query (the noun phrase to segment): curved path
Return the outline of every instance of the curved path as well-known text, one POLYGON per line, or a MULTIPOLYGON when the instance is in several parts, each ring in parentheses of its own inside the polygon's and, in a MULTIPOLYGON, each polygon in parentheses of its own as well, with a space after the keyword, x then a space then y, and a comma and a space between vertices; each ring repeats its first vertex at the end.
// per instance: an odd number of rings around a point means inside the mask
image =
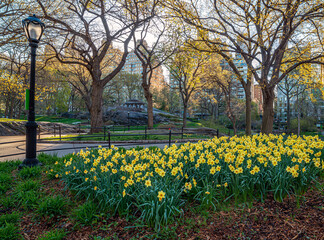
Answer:
MULTIPOLYGON (((25 142, 26 136, 0 136, 0 161, 17 160, 23 160, 25 157, 25 152, 26 146, 25 142), (18 155, 12 155, 16 153, 18 155)), ((37 143, 37 151, 43 152, 47 154, 56 154, 60 157, 66 155, 66 154, 80 151, 80 149, 84 149, 87 147, 96 147, 100 145, 104 147, 108 147, 108 145, 103 143, 102 144, 98 143, 93 144, 91 143, 67 143, 61 142, 63 143, 37 143), (65 149, 63 150, 57 150, 59 149, 65 149)), ((116 146, 121 147, 130 148, 136 146, 152 146, 152 144, 139 143, 137 144, 122 144, 118 143, 120 144, 115 144, 116 146)), ((169 143, 156 143, 153 145, 161 148, 165 148, 163 147, 169 143)), ((41 137, 49 137, 52 135, 44 136, 41 137)))

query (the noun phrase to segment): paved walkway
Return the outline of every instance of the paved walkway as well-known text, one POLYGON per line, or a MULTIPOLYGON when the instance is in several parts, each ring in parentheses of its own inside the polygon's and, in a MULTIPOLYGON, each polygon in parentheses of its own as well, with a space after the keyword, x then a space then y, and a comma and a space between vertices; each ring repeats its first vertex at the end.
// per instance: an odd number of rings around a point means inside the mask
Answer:
MULTIPOLYGON (((25 156, 26 143, 25 142, 26 136, 0 136, 0 157, 0 161, 17 160, 24 160, 25 156), (17 154, 19 155, 10 156, 13 154, 17 154), (1 157, 1 156, 5 156, 6 157, 1 157), (6 156, 5 155, 10 155, 6 156)), ((47 154, 56 154, 60 157, 65 155, 69 153, 77 152, 88 147, 96 147, 101 144, 104 147, 108 147, 108 144, 104 144, 96 143, 95 144, 89 143, 67 143, 61 142, 63 143, 37 143, 37 151, 43 152, 47 154), (59 149, 65 149, 63 150, 57 150, 59 149)), ((136 146, 154 146, 152 145, 162 148, 168 143, 157 143, 153 144, 137 143, 133 144, 121 143, 116 144, 116 146, 121 147, 130 148, 136 146)), ((49 137, 52 135, 44 136, 41 137, 49 137)))

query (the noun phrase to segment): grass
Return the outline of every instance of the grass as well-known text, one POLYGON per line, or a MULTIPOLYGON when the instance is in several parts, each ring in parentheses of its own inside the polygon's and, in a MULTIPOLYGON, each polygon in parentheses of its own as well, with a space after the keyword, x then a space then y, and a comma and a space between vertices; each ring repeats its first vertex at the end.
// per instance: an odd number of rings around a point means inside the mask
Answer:
POLYGON ((22 239, 22 237, 19 233, 19 229, 17 225, 13 223, 5 223, 5 225, 1 227, 0 228, 0 239, 4 240, 21 239, 22 239))
POLYGON ((40 217, 46 217, 44 216, 51 217, 60 216, 65 214, 67 212, 68 208, 68 200, 62 196, 58 195, 56 196, 49 196, 45 197, 41 203, 39 203, 39 204, 36 211, 40 217))
POLYGON ((83 120, 81 121, 80 119, 66 118, 54 116, 36 116, 36 119, 34 120, 39 121, 50 122, 57 123, 74 124, 84 122, 89 122, 86 120, 87 121, 83 120))
POLYGON ((38 238, 38 240, 59 240, 64 239, 67 234, 67 233, 62 230, 56 229, 52 230, 51 230, 47 232, 38 238))
MULTIPOLYGON (((35 120, 38 122, 40 121, 56 123, 74 124, 83 122, 87 122, 89 121, 82 120, 82 121, 79 119, 65 118, 54 116, 36 116, 35 120)), ((9 122, 22 121, 26 121, 28 120, 22 119, 14 119, 4 118, 0 118, 0 122, 9 122)))
MULTIPOLYGON (((121 134, 126 136, 116 136, 119 135, 114 133, 110 135, 110 139, 112 142, 115 141, 123 141, 144 140, 169 140, 169 135, 151 135, 147 134, 146 139, 143 132, 135 133, 128 133, 126 132, 121 134), (140 134, 138 135, 131 135, 133 134, 140 134)), ((103 133, 97 133, 99 134, 79 135, 66 135, 60 139, 63 141, 108 141, 108 135, 107 133, 105 138, 103 133)), ((209 139, 211 137, 206 135, 198 134, 183 134, 183 139, 209 139)), ((172 135, 171 135, 172 140, 178 140, 182 138, 181 134, 176 134, 172 135)), ((59 140, 59 138, 57 137, 53 137, 51 138, 47 138, 43 140, 59 140)))
POLYGON ((10 122, 21 121, 25 121, 27 120, 18 119, 14 119, 4 118, 0 118, 0 122, 10 122))

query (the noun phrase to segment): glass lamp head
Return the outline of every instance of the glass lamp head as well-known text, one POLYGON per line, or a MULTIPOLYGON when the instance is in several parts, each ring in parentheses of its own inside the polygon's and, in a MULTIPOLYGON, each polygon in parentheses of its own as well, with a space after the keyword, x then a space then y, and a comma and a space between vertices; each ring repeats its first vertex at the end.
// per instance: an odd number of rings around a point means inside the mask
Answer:
POLYGON ((33 16, 29 16, 29 17, 22 21, 23 27, 28 40, 31 42, 35 42, 38 43, 41 38, 42 35, 45 27, 44 23, 42 23, 34 14, 33 16))

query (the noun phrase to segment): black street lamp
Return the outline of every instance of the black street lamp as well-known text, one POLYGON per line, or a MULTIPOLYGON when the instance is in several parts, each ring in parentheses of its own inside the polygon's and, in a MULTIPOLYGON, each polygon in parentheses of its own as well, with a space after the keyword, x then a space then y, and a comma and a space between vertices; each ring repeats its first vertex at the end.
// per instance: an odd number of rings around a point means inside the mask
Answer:
POLYGON ((31 48, 31 55, 30 78, 29 101, 28 121, 25 126, 26 126, 26 158, 23 162, 18 168, 38 166, 41 164, 36 157, 36 143, 37 129, 38 125, 35 121, 35 75, 36 55, 36 51, 40 39, 44 30, 45 26, 35 15, 29 17, 22 21, 23 27, 25 32, 31 48))
POLYGON ((128 110, 128 131, 130 131, 130 122, 129 119, 130 121, 129 116, 130 112, 128 110))

